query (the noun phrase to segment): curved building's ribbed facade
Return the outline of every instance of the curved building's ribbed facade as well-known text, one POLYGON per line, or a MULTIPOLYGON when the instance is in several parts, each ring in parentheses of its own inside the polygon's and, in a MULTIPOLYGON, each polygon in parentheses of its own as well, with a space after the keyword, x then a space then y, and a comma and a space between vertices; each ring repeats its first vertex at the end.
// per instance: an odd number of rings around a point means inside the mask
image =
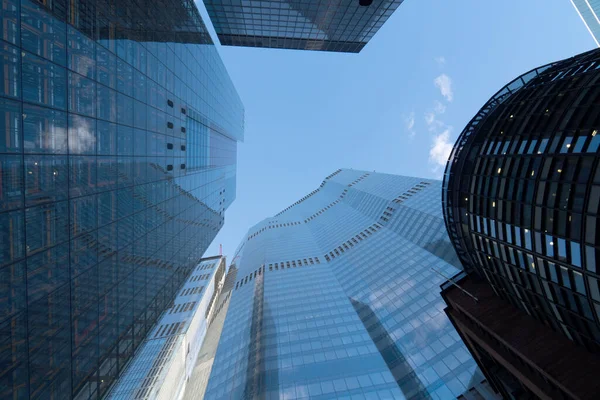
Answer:
POLYGON ((495 295, 509 302, 511 306, 536 319, 579 345, 590 353, 600 351, 600 273, 597 266, 600 246, 600 236, 597 231, 600 193, 599 147, 600 140, 600 51, 596 50, 532 70, 509 83, 488 101, 462 132, 450 156, 445 175, 443 189, 444 216, 451 240, 467 273, 490 284, 495 295))

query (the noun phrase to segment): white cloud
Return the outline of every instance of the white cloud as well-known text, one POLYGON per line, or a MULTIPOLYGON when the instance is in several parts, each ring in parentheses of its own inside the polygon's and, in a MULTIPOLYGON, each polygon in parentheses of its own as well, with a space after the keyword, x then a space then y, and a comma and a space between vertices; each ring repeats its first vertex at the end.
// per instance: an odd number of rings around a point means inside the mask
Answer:
MULTIPOLYGON (((429 162, 434 165, 432 171, 441 177, 441 174, 446 165, 449 156, 455 143, 449 139, 452 131, 452 126, 447 125, 444 121, 438 119, 440 115, 445 113, 447 105, 434 99, 433 108, 424 113, 424 118, 427 125, 428 129, 432 134, 432 142, 429 151, 429 162)), ((453 101, 452 81, 450 77, 445 74, 442 74, 434 79, 434 84, 440 91, 443 97, 449 102, 453 101)), ((446 61, 443 57, 439 57, 435 60, 441 65, 446 61)))
POLYGON ((435 164, 436 167, 435 170, 439 171, 440 167, 445 167, 449 156, 453 147, 453 143, 450 140, 450 128, 446 128, 443 132, 435 136, 434 136, 431 148, 429 154, 429 161, 435 164))
POLYGON ((413 110, 408 116, 404 118, 405 122, 405 126, 408 133, 409 138, 413 138, 416 134, 414 130, 415 122, 415 114, 413 110))
POLYGON ((453 128, 437 118, 437 116, 445 111, 445 105, 436 103, 433 111, 425 113, 425 121, 427 124, 429 131, 433 133, 433 138, 429 153, 429 162, 433 164, 433 168, 432 171, 438 175, 438 178, 441 178, 441 174, 446 164, 454 143, 450 141, 450 134, 453 128))
POLYGON ((425 121, 427 125, 431 126, 435 121, 435 113, 431 112, 427 112, 429 113, 425 113, 425 121))
POLYGON ((443 66, 446 62, 446 61, 445 57, 441 56, 437 57, 434 58, 434 59, 438 65, 443 66))
POLYGON ((452 81, 449 76, 445 74, 442 74, 433 80, 436 87, 440 90, 441 94, 445 97, 447 101, 451 102, 453 100, 452 81))
POLYGON ((435 105, 433 110, 429 111, 424 114, 424 119, 428 127, 429 131, 436 132, 447 128, 446 124, 438 119, 437 116, 445 111, 445 106, 440 103, 435 105))
POLYGON ((412 130, 414 126, 415 123, 414 112, 411 112, 409 116, 406 121, 407 127, 408 130, 412 130))
POLYGON ((440 102, 436 100, 434 103, 434 110, 436 114, 443 114, 446 110, 446 106, 440 102))

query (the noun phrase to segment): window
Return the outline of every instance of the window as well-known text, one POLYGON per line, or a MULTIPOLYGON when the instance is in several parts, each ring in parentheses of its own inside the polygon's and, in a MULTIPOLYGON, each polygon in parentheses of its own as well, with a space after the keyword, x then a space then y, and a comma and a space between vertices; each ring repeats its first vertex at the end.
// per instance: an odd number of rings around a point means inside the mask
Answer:
MULTIPOLYGON (((3 128, 4 133, 0 139, 0 153, 18 153, 21 149, 21 138, 23 134, 21 128, 20 104, 18 102, 0 98, 0 124, 3 128)), ((31 124, 27 127, 31 130, 31 124)))
POLYGON ((69 102, 68 107, 70 112, 81 114, 93 117, 96 115, 96 86, 95 82, 76 73, 70 72, 68 73, 69 89, 69 97, 68 95, 69 102))
MULTIPOLYGON (((21 91, 20 87, 21 83, 20 60, 21 59, 19 50, 15 47, 5 43, 0 45, 0 94, 4 96, 16 98, 20 97, 21 91)), ((28 79, 31 80, 31 66, 28 69, 28 79)), ((35 97, 35 95, 30 93, 28 97, 35 97)), ((30 86, 27 86, 29 91, 30 86)))
MULTIPOLYGON (((22 68, 23 72, 22 82, 23 90, 23 100, 48 106, 54 108, 65 110, 67 106, 66 102, 67 74, 65 69, 55 64, 49 63, 41 58, 33 55, 27 55, 23 60, 23 64, 22 68)), ((11 80, 11 74, 7 77, 11 80)), ((12 93, 17 93, 15 89, 12 93)), ((8 95, 11 93, 4 93, 8 95)))
MULTIPOLYGON (((69 114, 69 139, 68 141, 70 154, 88 154, 92 155, 96 154, 96 144, 97 140, 96 135, 96 120, 92 118, 88 118, 72 114, 69 114)), ((122 137, 119 143, 125 142, 126 143, 130 142, 130 138, 126 137, 122 137)))

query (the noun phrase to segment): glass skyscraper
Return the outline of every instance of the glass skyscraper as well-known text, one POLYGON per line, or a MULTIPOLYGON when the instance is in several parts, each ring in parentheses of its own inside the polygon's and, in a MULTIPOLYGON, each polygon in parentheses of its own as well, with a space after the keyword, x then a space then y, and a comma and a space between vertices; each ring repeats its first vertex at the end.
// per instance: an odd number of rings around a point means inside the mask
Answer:
POLYGON ((598 46, 600 46, 600 0, 571 0, 571 2, 590 33, 598 46))
POLYGON ((390 399, 448 399, 463 395, 470 399, 495 397, 445 314, 439 286, 446 278, 459 272, 459 262, 445 231, 440 200, 441 182, 431 180, 343 169, 327 177, 317 189, 273 217, 264 220, 251 228, 236 251, 229 273, 237 272, 231 280, 228 308, 204 399, 244 398, 269 399, 315 398, 390 399))
POLYGON ((201 257, 223 223, 223 213, 235 197, 236 142, 243 139, 243 107, 192 0, 131 1, 0 0, 0 264, 0 399, 93 399, 103 397, 201 257))
POLYGON ((204 0, 208 12, 221 44, 225 45, 326 51, 358 53, 376 33, 404 0, 376 0, 367 6, 360 5, 364 0, 339 0, 335 1, 315 0, 290 0, 269 2, 245 0, 204 0))
POLYGON ((163 400, 181 399, 189 382, 199 354, 204 345, 210 321, 217 315, 218 299, 226 277, 226 257, 217 256, 202 259, 182 286, 169 309, 164 312, 154 328, 149 333, 133 359, 108 395, 107 400, 163 400))

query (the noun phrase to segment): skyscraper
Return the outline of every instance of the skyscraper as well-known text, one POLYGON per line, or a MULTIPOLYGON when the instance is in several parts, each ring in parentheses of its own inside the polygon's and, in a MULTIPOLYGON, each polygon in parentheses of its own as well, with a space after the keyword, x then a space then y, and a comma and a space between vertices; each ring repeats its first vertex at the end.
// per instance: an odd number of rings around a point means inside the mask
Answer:
POLYGON ((600 2, 597 0, 571 0, 571 2, 596 43, 600 48, 600 2))
POLYGON ((594 374, 600 366, 600 302, 599 269, 600 157, 600 90, 599 81, 600 49, 534 69, 510 82, 488 101, 462 132, 450 156, 445 175, 443 195, 444 213, 449 235, 466 272, 453 280, 460 288, 449 283, 444 290, 449 315, 492 383, 508 398, 531 394, 543 398, 595 398, 600 391, 600 385, 594 374))
POLYGON ((235 197, 236 142, 243 139, 243 106, 191 0, 122 2, 53 0, 46 2, 3 0, 0 4, 0 256, 0 398, 23 399, 94 399, 104 395, 201 257, 223 223, 223 213, 235 197))
POLYGON ((216 313, 219 297, 226 275, 226 260, 221 255, 202 259, 182 286, 169 309, 165 311, 156 325, 149 333, 133 359, 108 395, 109 400, 149 399, 168 400, 181 398, 188 384, 199 353, 205 339, 210 321, 216 313))
POLYGON ((246 0, 204 0, 208 12, 221 44, 225 45, 344 52, 359 53, 368 42, 402 2, 404 0, 376 0, 367 6, 362 6, 363 1, 369 4, 369 0, 338 0, 334 1, 304 0, 291 0, 272 2, 261 2, 246 0))
MULTIPOLYGON (((439 197, 442 183, 438 181, 343 169, 328 176, 317 189, 271 218, 267 218, 250 229, 237 250, 230 269, 236 273, 232 280, 227 312, 204 399, 241 398, 326 398, 349 396, 364 398, 408 398, 447 399, 459 396, 472 387, 487 399, 494 397, 443 310, 439 287, 445 277, 457 273, 459 263, 444 228, 439 197)), ((467 392, 465 398, 476 399, 467 392)), ((207 360, 213 356, 207 350, 207 360)))

